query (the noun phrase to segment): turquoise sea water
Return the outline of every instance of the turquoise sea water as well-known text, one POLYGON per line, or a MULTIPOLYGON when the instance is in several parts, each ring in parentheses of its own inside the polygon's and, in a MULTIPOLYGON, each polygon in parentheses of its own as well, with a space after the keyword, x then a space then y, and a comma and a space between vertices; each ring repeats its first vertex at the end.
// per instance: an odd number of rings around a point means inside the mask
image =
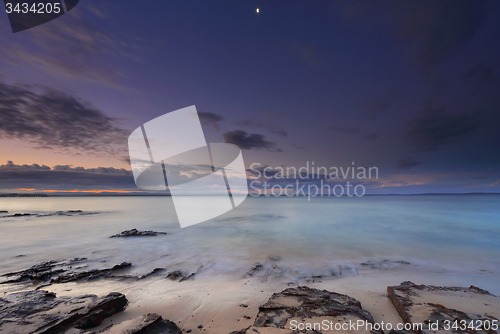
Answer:
MULTIPOLYGON (((171 200, 167 197, 59 197, 37 198, 0 198, 0 210, 8 210, 10 214, 18 213, 49 214, 57 211, 80 210, 87 214, 11 217, 0 218, 0 273, 26 268, 36 262, 62 258, 85 257, 95 261, 95 267, 106 267, 125 261, 133 263, 132 272, 141 274, 158 267, 196 271, 202 265, 207 274, 243 274, 257 262, 267 264, 269 256, 280 256, 281 279, 297 280, 338 270, 354 275, 362 268, 388 269, 408 266, 420 270, 440 271, 444 270, 470 274, 500 275, 500 195, 419 195, 415 196, 367 196, 360 198, 293 198, 248 197, 243 204, 231 212, 207 222, 182 229, 178 225, 171 200), (131 228, 168 232, 156 237, 108 238, 112 235, 131 228)), ((195 197, 193 201, 203 201, 203 197, 195 197)))

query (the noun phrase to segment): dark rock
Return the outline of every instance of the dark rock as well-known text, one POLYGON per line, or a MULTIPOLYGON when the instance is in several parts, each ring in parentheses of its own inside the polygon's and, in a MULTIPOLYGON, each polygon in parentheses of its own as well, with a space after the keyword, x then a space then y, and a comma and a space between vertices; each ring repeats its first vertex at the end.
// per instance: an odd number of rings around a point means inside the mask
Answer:
POLYGON ((0 210, 0 213, 8 213, 8 211, 6 210, 0 210))
POLYGON ((86 329, 95 327, 101 324, 104 318, 108 317, 123 310, 128 302, 126 298, 123 294, 116 292, 111 292, 106 296, 102 298, 98 301, 96 305, 91 307, 88 314, 78 321, 76 328, 86 329))
MULTIPOLYGON (((30 281, 38 284, 46 282, 55 283, 64 283, 72 281, 87 280, 98 278, 113 278, 114 272, 130 267, 130 263, 124 262, 111 268, 101 269, 94 269, 85 271, 81 271, 81 267, 75 270, 73 266, 79 264, 88 259, 84 258, 75 258, 70 260, 53 260, 39 263, 25 270, 3 274, 0 277, 4 277, 8 278, 0 283, 0 284, 15 283, 30 281)), ((135 279, 139 277, 131 277, 135 279)))
POLYGON ((278 279, 282 277, 284 269, 280 267, 276 264, 276 260, 267 259, 264 263, 255 263, 252 267, 244 276, 244 278, 254 277, 258 277, 262 282, 266 282, 270 278, 278 279))
POLYGON ((405 323, 419 323, 424 324, 423 329, 414 331, 417 333, 433 333, 437 330, 443 333, 473 333, 468 326, 475 324, 473 334, 479 334, 494 333, 490 330, 480 329, 477 325, 479 322, 492 324, 492 320, 500 318, 500 313, 493 310, 500 310, 500 299, 487 291, 473 286, 467 287, 449 287, 425 285, 417 285, 411 282, 407 281, 398 286, 389 286, 387 289, 389 298, 405 323), (476 305, 473 310, 467 309, 466 312, 452 308, 452 306, 461 305, 461 308, 467 308, 467 303, 473 300, 476 305), (446 330, 444 329, 448 320, 451 327, 456 320, 459 327, 446 330), (477 308, 477 305, 490 305, 482 310, 477 308), (460 328, 462 324, 461 321, 465 321, 466 327, 460 328), (438 299, 440 303, 435 303, 438 299), (431 328, 432 323, 435 327, 431 328))
POLYGON ((123 310, 127 304, 127 300, 123 294, 117 293, 111 293, 104 297, 99 298, 94 295, 88 295, 77 297, 58 297, 53 293, 42 290, 31 291, 14 293, 6 296, 6 299, 0 299, 0 332, 5 333, 23 333, 54 334, 63 332, 72 328, 86 329, 100 325, 105 318, 123 310))
POLYGON ((138 231, 138 230, 134 228, 134 229, 122 231, 120 234, 113 235, 109 237, 111 238, 118 237, 126 237, 145 236, 156 236, 160 234, 168 234, 165 232, 158 232, 150 230, 148 231, 138 231))
POLYGON ((187 274, 185 272, 178 270, 170 272, 169 272, 166 277, 167 278, 174 280, 181 279, 187 277, 187 274))
POLYGON ((411 263, 406 261, 394 260, 396 261, 392 260, 384 259, 385 260, 377 261, 369 261, 360 263, 360 266, 369 268, 374 269, 386 269, 397 268, 403 266, 407 266, 411 265, 411 263))
POLYGON ((160 316, 156 314, 148 314, 141 317, 134 318, 126 321, 120 324, 103 330, 99 333, 108 334, 106 333, 121 334, 147 334, 151 333, 164 334, 181 334, 182 332, 180 328, 174 323, 168 320, 165 320, 160 316))
MULTIPOLYGON (((22 213, 16 213, 12 215, 1 216, 0 218, 19 217, 27 216, 34 217, 38 217, 59 216, 72 216, 75 214, 84 215, 97 214, 94 212, 84 212, 81 210, 70 210, 68 211, 60 211, 49 213, 42 214, 22 213)), ((8 211, 4 211, 4 212, 0 211, 0 213, 8 213, 8 211)))
POLYGON ((2 284, 9 283, 15 283, 29 280, 34 281, 44 281, 49 280, 52 276, 60 273, 66 271, 61 267, 69 265, 79 262, 85 259, 72 259, 69 263, 65 263, 64 260, 59 261, 55 260, 43 262, 37 264, 25 270, 3 274, 1 277, 7 277, 11 279, 1 282, 2 284))
MULTIPOLYGON (((323 290, 318 290, 302 286, 295 288, 289 288, 279 293, 274 293, 267 303, 259 307, 259 312, 255 320, 253 325, 238 332, 233 332, 230 334, 254 334, 265 328, 275 328, 277 334, 279 328, 285 333, 319 333, 309 328, 307 332, 296 330, 292 330, 289 322, 292 318, 297 319, 301 319, 301 323, 320 323, 324 320, 332 321, 333 323, 342 322, 346 322, 348 318, 353 321, 362 320, 373 324, 374 322, 370 313, 362 308, 360 302, 349 296, 323 290)), ((382 332, 373 330, 371 334, 382 334, 382 332)))
POLYGON ((178 271, 174 271, 167 274, 166 278, 173 279, 171 280, 175 280, 179 279, 179 283, 180 282, 193 278, 196 274, 197 273, 193 273, 189 274, 185 272, 177 270, 178 271))
POLYGON ((154 274, 161 272, 165 270, 165 268, 155 268, 154 270, 146 274, 139 277, 138 279, 143 279, 148 277, 154 274))
POLYGON ((194 279, 195 275, 197 275, 203 268, 203 266, 200 266, 197 270, 196 272, 189 274, 183 271, 179 270, 173 271, 168 273, 166 277, 167 278, 174 280, 180 279, 179 280, 179 282, 182 282, 190 279, 194 279))
POLYGON ((191 279, 193 279, 196 274, 197 273, 192 273, 188 275, 187 276, 180 279, 179 282, 181 282, 191 279))
POLYGON ((42 214, 38 215, 38 217, 55 216, 53 215, 62 216, 71 216, 74 214, 79 213, 80 215, 89 214, 94 214, 96 213, 88 212, 84 212, 81 210, 69 210, 67 211, 58 211, 54 213, 42 214))
MULTIPOLYGON (((282 267, 281 262, 281 257, 277 256, 271 256, 264 260, 265 261, 255 263, 243 276, 243 278, 255 278, 264 283, 270 280, 281 280, 286 272, 290 272, 290 268, 282 267)), ((357 270, 353 267, 345 267, 339 266, 338 270, 334 268, 327 268, 321 269, 321 271, 317 273, 311 273, 298 275, 292 283, 293 284, 300 285, 304 283, 313 283, 317 281, 321 281, 323 279, 333 279, 345 276, 357 275, 357 270)))
POLYGON ((245 277, 252 276, 254 276, 256 272, 258 272, 264 269, 264 267, 261 263, 257 263, 246 273, 245 277))
POLYGON ((49 281, 52 283, 64 283, 83 280, 90 280, 100 278, 107 278, 112 277, 113 272, 130 267, 132 263, 124 262, 123 263, 116 265, 111 268, 103 269, 94 269, 89 271, 79 272, 72 272, 68 274, 60 275, 56 278, 49 281))

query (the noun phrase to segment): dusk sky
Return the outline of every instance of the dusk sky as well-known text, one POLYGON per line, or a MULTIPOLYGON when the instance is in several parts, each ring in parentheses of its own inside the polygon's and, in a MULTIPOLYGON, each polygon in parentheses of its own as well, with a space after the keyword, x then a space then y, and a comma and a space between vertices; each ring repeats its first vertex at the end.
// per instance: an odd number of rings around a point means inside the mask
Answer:
POLYGON ((0 192, 82 191, 140 191, 134 183, 128 160, 127 139, 129 134, 143 123, 169 112, 196 104, 207 142, 229 142, 241 147, 247 169, 254 162, 263 167, 302 166, 313 160, 316 166, 377 166, 380 178, 366 182, 367 193, 390 194, 459 192, 500 192, 500 2, 495 1, 207 1, 126 1, 81 0, 76 8, 54 21, 14 34, 4 10, 0 15, 0 192))

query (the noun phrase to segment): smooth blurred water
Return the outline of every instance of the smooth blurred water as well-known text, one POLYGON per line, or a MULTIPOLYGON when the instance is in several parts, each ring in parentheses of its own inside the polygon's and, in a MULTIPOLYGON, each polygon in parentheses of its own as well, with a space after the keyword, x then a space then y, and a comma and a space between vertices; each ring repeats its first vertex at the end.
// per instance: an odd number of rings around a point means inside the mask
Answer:
MULTIPOLYGON (((134 273, 144 273, 156 267, 193 270, 203 265, 209 274, 246 272, 255 262, 265 261, 270 256, 281 256, 280 266, 286 269, 288 275, 305 275, 344 265, 355 267, 368 260, 378 268, 399 266, 401 261, 408 261, 414 266, 431 270, 456 270, 466 272, 486 272, 497 275, 500 270, 500 195, 420 195, 416 196, 367 196, 360 198, 294 198, 247 198, 244 203, 231 212, 210 221, 182 229, 178 225, 171 199, 167 197, 59 197, 37 198, 0 198, 0 210, 8 210, 9 214, 20 213, 43 214, 69 210, 82 210, 90 215, 0 218, 0 273, 26 268, 37 262, 61 258, 86 257, 96 261, 95 267, 107 267, 125 261, 132 262, 134 273), (130 228, 169 232, 155 237, 108 238, 130 228)), ((193 201, 203 201, 204 197, 193 197, 193 201)))

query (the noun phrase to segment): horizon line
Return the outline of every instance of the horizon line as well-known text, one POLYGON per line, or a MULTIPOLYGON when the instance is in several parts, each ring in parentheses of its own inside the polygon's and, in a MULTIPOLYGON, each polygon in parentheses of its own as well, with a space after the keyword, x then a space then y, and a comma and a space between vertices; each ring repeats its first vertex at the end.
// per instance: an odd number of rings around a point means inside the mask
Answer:
MULTIPOLYGON (((171 194, 159 193, 127 193, 113 192, 89 193, 84 191, 82 192, 76 192, 68 193, 62 192, 59 194, 55 192, 51 192, 50 195, 46 193, 0 193, 0 198, 29 197, 104 197, 130 197, 153 196, 162 196, 171 197, 171 194)), ((359 197, 372 196, 410 196, 433 195, 500 195, 500 192, 473 192, 459 193, 437 192, 431 193, 407 193, 403 194, 399 193, 381 194, 365 194, 359 197)), ((248 195, 248 197, 272 197, 276 198, 281 197, 309 197, 306 195, 299 195, 289 196, 285 195, 277 196, 271 195, 267 196, 263 194, 256 196, 248 195)), ((340 196, 330 195, 319 195, 310 197, 334 197, 338 198, 343 197, 358 197, 356 196, 352 196, 344 195, 340 196)), ((180 196, 217 196, 219 195, 203 194, 198 195, 177 195, 180 196)), ((232 196, 241 196, 237 194, 232 194, 232 196)))

